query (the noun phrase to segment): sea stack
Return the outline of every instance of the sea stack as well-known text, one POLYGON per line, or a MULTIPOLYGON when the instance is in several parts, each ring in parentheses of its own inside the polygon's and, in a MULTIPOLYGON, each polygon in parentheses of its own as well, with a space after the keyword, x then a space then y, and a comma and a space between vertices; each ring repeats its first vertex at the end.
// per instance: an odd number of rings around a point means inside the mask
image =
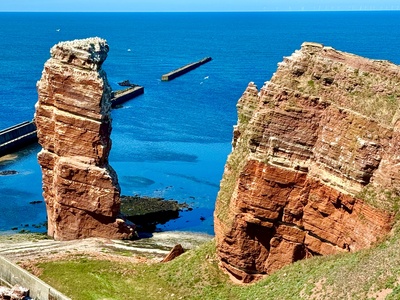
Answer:
POLYGON ((301 48, 279 63, 276 73, 260 90, 251 82, 237 104, 238 122, 234 129, 233 149, 227 161, 216 205, 215 224, 217 251, 221 267, 229 273, 233 279, 242 282, 251 282, 271 273, 292 262, 316 255, 325 255, 367 248, 381 239, 391 230, 400 201, 400 67, 387 61, 372 60, 340 51, 315 43, 304 43, 301 48))
POLYGON ((108 42, 99 38, 89 38, 87 39, 62 42, 51 48, 51 58, 45 63, 41 79, 37 82, 38 100, 36 107, 35 120, 39 142, 43 149, 39 152, 38 157, 43 176, 43 195, 46 203, 48 222, 48 235, 57 240, 68 240, 91 237, 101 237, 123 239, 132 237, 134 225, 124 220, 120 215, 120 189, 116 173, 109 164, 108 158, 111 147, 111 115, 111 89, 108 83, 106 73, 101 69, 109 50, 108 42))

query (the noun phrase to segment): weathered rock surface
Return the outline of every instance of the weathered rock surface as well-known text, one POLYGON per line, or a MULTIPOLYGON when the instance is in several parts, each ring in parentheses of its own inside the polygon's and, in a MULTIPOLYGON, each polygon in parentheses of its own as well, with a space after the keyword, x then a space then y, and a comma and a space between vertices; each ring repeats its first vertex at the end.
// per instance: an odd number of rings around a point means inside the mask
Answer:
POLYGON ((47 208, 48 224, 48 234, 58 240, 68 240, 89 237, 130 238, 134 228, 119 216, 120 206, 120 190, 116 174, 108 162, 108 157, 111 147, 111 119, 110 115, 111 103, 111 89, 108 83, 106 74, 101 67, 107 56, 109 48, 105 40, 98 38, 85 39, 59 43, 51 49, 51 57, 45 64, 41 79, 37 84, 39 98, 36 107, 35 120, 39 142, 43 148, 38 155, 43 175, 43 193, 47 208))
POLYGON ((161 262, 164 263, 172 261, 174 259, 184 253, 184 250, 181 244, 178 244, 174 246, 168 254, 161 262))
POLYGON ((292 262, 315 255, 324 255, 347 251, 354 251, 371 246, 390 231, 393 224, 393 217, 398 208, 400 197, 400 112, 399 108, 400 86, 400 67, 385 61, 371 60, 313 43, 304 43, 300 49, 281 62, 276 73, 259 91, 251 82, 238 103, 238 124, 234 127, 233 150, 227 161, 215 210, 215 224, 217 251, 222 267, 236 279, 242 282, 250 282, 271 273, 292 262))

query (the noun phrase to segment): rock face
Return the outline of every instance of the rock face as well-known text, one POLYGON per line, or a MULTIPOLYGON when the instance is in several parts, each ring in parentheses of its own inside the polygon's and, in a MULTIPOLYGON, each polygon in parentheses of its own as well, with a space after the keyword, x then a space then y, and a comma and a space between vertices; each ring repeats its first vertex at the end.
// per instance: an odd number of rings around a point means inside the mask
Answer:
POLYGON ((172 261, 174 259, 184 253, 184 250, 181 244, 178 244, 174 246, 169 253, 161 262, 164 263, 172 261))
POLYGON ((281 62, 276 73, 259 91, 251 82, 238 102, 238 124, 234 127, 233 150, 227 161, 216 205, 215 224, 217 251, 221 265, 233 278, 242 282, 250 282, 271 273, 288 264, 315 255, 324 255, 366 248, 390 232, 400 200, 400 112, 399 108, 400 88, 400 67, 385 61, 371 60, 313 43, 304 43, 300 49, 281 62))
POLYGON ((110 106, 111 91, 105 72, 100 68, 106 58, 109 48, 105 40, 97 38, 86 39, 60 43, 51 48, 51 57, 45 64, 41 79, 37 84, 39 98, 36 107, 35 120, 39 141, 43 148, 38 155, 43 175, 43 194, 46 202, 48 221, 48 234, 58 240, 68 240, 89 237, 128 238, 133 234, 132 224, 128 224, 119 216, 120 206, 120 190, 116 174, 107 161, 111 146, 110 134, 111 130, 110 106))

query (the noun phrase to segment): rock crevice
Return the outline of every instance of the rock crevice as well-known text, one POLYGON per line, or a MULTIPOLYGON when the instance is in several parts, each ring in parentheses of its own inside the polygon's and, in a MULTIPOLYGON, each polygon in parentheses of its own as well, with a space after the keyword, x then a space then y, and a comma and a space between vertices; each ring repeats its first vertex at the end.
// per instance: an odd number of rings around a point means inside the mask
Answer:
POLYGON ((238 102, 238 123, 234 128, 232 152, 227 161, 215 210, 215 224, 217 251, 222 267, 238 280, 244 282, 251 282, 297 260, 316 255, 324 255, 347 251, 354 251, 368 247, 390 232, 400 199, 400 168, 399 159, 400 139, 399 122, 400 67, 385 61, 370 60, 315 43, 304 43, 301 48, 281 62, 276 73, 259 91, 251 82, 238 102))
POLYGON ((48 234, 58 240, 66 240, 90 237, 129 238, 133 233, 133 224, 129 224, 120 217, 120 190, 116 173, 108 163, 108 157, 111 147, 111 115, 111 89, 108 83, 106 74, 101 68, 109 49, 106 41, 99 38, 85 39, 59 43, 51 49, 51 57, 45 64, 41 79, 36 83, 39 97, 36 107, 35 119, 39 142, 43 148, 37 156, 43 173, 43 193, 46 204, 48 220, 48 234))

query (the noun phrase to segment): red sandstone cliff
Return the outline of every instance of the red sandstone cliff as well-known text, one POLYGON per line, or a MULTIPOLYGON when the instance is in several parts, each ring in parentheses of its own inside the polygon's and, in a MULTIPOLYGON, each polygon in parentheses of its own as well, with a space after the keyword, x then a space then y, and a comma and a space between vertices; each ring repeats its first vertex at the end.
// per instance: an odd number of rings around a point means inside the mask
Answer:
POLYGON ((51 57, 45 64, 41 79, 37 84, 39 98, 36 107, 35 120, 39 141, 43 148, 38 155, 43 175, 43 193, 46 203, 48 219, 48 234, 58 240, 66 240, 89 237, 128 238, 133 234, 133 224, 129 225, 119 216, 120 202, 120 190, 116 173, 108 163, 108 157, 111 146, 111 119, 110 115, 111 103, 111 90, 105 73, 101 68, 109 49, 106 42, 99 37, 56 44, 51 50, 51 57))
POLYGON ((281 62, 276 73, 259 91, 251 82, 238 103, 238 123, 234 130, 233 149, 227 161, 216 205, 215 224, 217 251, 222 267, 239 281, 250 282, 295 261, 315 255, 324 255, 347 251, 355 251, 369 246, 387 234, 393 225, 393 217, 400 202, 400 112, 399 108, 400 86, 400 67, 385 61, 371 60, 313 43, 304 43, 300 49, 281 62))

